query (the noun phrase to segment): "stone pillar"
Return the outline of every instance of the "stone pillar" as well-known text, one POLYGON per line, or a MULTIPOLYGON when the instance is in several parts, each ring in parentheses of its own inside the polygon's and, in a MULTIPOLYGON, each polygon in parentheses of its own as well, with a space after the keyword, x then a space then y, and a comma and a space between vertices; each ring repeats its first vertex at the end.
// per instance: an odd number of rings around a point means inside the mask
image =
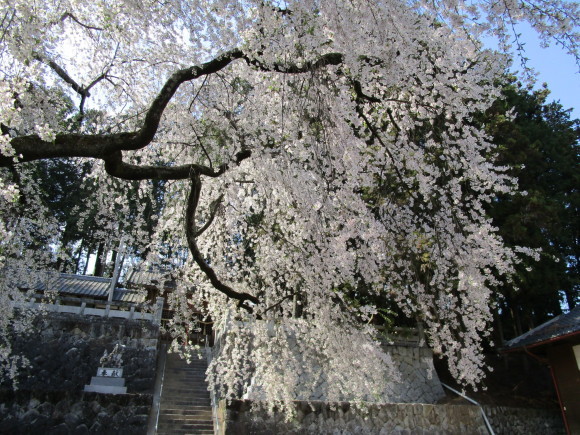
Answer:
POLYGON ((164 303, 164 298, 160 297, 156 297, 156 304, 153 321, 154 324, 159 325, 161 324, 162 315, 164 303))

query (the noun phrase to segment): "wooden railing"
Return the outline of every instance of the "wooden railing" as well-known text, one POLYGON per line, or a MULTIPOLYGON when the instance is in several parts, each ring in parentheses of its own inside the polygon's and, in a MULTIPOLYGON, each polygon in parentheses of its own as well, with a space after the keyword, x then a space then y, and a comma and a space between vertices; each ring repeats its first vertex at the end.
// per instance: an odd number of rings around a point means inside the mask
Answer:
POLYGON ((17 304, 18 308, 43 310, 48 312, 65 313, 69 313, 81 315, 89 315, 102 317, 121 318, 132 320, 142 320, 149 321, 156 325, 160 325, 164 301, 162 297, 158 297, 155 304, 137 304, 125 302, 118 302, 83 298, 65 297, 56 297, 54 301, 47 300, 43 298, 38 297, 38 299, 27 302, 17 304))

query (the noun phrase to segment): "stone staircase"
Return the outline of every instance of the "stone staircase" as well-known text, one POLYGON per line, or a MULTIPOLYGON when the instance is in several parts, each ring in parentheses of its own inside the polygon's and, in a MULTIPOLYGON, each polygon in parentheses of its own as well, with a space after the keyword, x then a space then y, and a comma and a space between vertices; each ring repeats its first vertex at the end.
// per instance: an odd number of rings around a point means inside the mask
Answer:
POLYGON ((205 372, 207 368, 207 362, 205 358, 201 359, 194 358, 189 365, 176 354, 168 353, 166 361, 164 378, 160 404, 160 409, 157 430, 157 434, 171 435, 176 434, 214 434, 210 397, 205 379, 205 372))

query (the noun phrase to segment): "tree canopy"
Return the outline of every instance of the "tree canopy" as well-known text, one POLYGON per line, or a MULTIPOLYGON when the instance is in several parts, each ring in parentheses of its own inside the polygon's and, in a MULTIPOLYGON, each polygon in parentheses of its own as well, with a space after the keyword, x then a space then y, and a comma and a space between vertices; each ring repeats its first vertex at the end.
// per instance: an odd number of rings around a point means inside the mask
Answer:
POLYGON ((505 243, 510 246, 525 245, 539 250, 540 257, 538 261, 528 258, 517 264, 513 282, 502 285, 499 307, 503 324, 513 326, 505 332, 513 338, 561 313, 561 305, 568 305, 571 309, 578 303, 579 193, 579 166, 580 120, 570 120, 570 111, 565 110, 557 103, 547 103, 549 92, 546 88, 532 92, 514 83, 505 87, 502 98, 495 102, 487 113, 486 129, 493 135, 493 142, 498 145, 496 162, 510 167, 510 173, 517 178, 520 191, 514 195, 501 195, 489 206, 489 211, 505 243))
POLYGON ((489 161, 495 147, 473 116, 488 109, 498 95, 508 56, 482 48, 480 38, 493 33, 507 51, 515 22, 528 21, 545 41, 553 41, 578 58, 578 4, 564 1, 434 2, 417 0, 335 1, 93 1, 3 1, 1 11, 0 153, 1 185, 0 253, 3 264, 2 327, 18 327, 9 299, 20 297, 14 287, 15 271, 42 270, 64 251, 56 236, 64 224, 46 214, 37 177, 39 160, 74 159, 91 203, 78 208, 79 219, 94 222, 104 240, 121 239, 147 255, 149 262, 167 261, 183 268, 173 302, 182 321, 189 321, 191 306, 204 307, 216 322, 230 322, 223 353, 211 366, 214 384, 229 398, 245 388, 249 373, 260 375, 270 403, 282 403, 295 397, 298 367, 308 366, 314 376, 329 375, 328 398, 374 398, 387 388, 386 357, 373 340, 375 332, 370 321, 378 307, 353 302, 345 290, 364 282, 367 293, 389 296, 408 315, 424 322, 432 348, 446 354, 452 373, 465 383, 475 383, 482 375, 481 341, 491 317, 492 289, 511 274, 522 255, 535 255, 527 247, 506 245, 485 209, 499 195, 513 192, 517 183, 506 168, 489 161))

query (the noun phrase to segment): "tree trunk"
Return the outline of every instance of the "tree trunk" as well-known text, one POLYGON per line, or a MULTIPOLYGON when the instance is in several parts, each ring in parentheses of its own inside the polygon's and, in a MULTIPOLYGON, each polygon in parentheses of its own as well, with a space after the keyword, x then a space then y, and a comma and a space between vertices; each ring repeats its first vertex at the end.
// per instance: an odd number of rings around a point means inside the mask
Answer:
POLYGON ((576 303, 575 292, 570 290, 566 290, 565 293, 566 297, 566 301, 568 305, 569 310, 572 310, 574 307, 575 309, 576 303))
POLYGON ((77 251, 75 262, 75 268, 74 273, 77 274, 79 273, 83 249, 84 249, 85 242, 84 239, 83 239, 77 251))
POLYGON ((95 266, 94 276, 98 276, 102 277, 104 274, 104 269, 105 263, 103 260, 104 247, 104 243, 100 242, 98 246, 96 257, 95 266))
POLYGON ((118 250, 113 250, 111 256, 111 262, 113 265, 113 267, 110 273, 111 278, 114 274, 114 265, 115 265, 118 253, 118 250))

